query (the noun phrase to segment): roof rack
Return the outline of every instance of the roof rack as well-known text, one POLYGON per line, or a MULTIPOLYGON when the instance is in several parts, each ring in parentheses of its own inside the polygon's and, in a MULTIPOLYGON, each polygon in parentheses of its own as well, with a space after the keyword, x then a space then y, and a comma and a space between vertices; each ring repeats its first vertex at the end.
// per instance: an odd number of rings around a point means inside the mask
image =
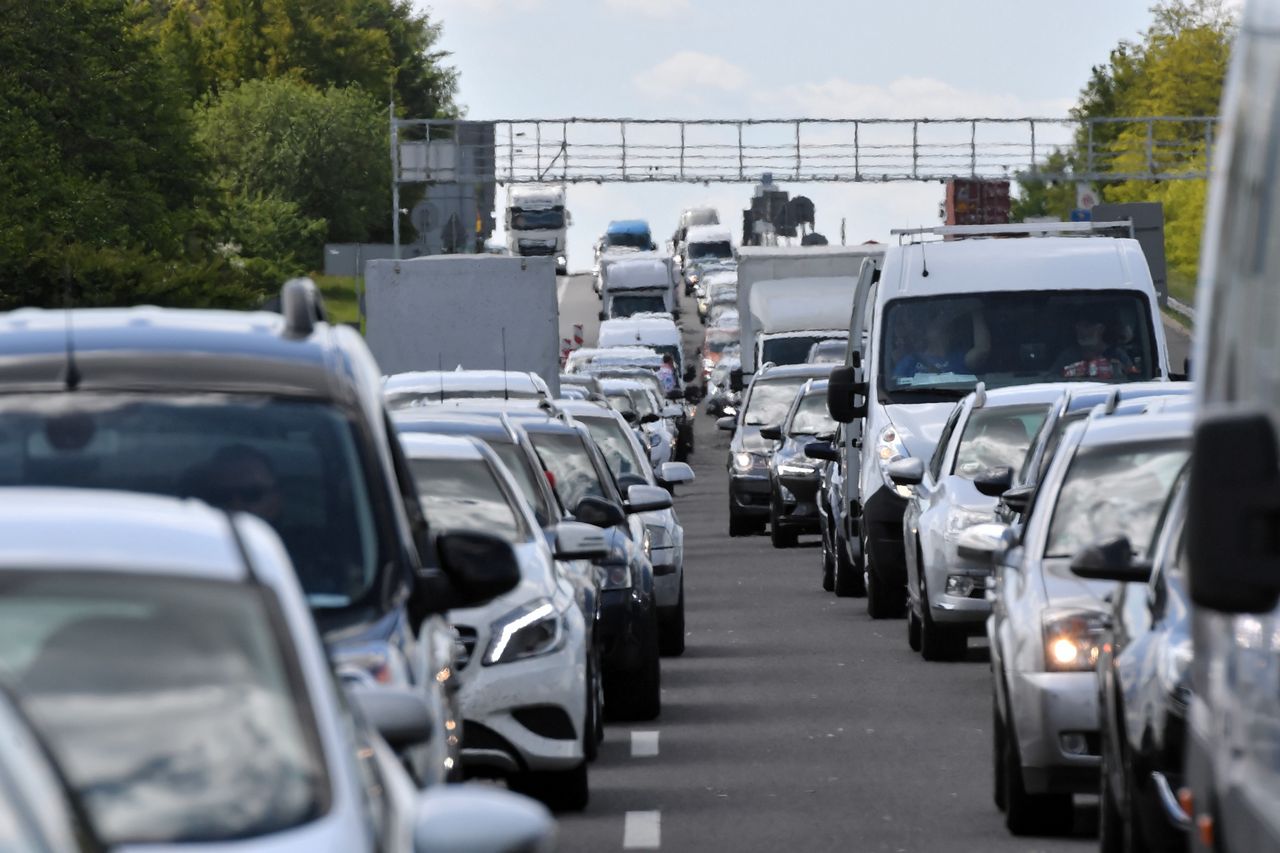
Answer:
POLYGON ((292 338, 307 338, 313 331, 316 323, 327 322, 327 316, 320 291, 312 279, 305 277, 300 277, 286 281, 280 291, 279 309, 284 318, 285 335, 292 338))
POLYGON ((1097 222, 1046 222, 970 225, 936 226, 915 228, 891 229, 890 234, 898 237, 901 245, 902 238, 929 235, 942 237, 961 238, 974 237, 1076 235, 1089 236, 1119 232, 1127 236, 1133 237, 1133 223, 1128 220, 1097 222))

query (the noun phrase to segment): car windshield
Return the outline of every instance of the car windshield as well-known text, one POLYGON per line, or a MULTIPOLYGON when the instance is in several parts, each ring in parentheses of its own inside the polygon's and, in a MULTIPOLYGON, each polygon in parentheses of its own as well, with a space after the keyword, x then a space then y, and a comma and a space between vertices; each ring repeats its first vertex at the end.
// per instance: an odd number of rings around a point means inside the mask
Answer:
POLYGON ((1016 468, 1024 457, 1031 442, 1048 413, 1048 404, 979 408, 971 414, 965 426, 957 452, 953 473, 971 480, 986 470, 1001 467, 1016 468))
POLYGON ((614 318, 629 317, 637 313, 654 312, 663 312, 667 311, 664 297, 660 295, 619 295, 612 298, 610 302, 610 315, 614 318))
POLYGON ((611 417, 584 417, 579 419, 585 424, 593 439, 599 446, 615 478, 619 478, 626 473, 644 476, 644 468, 628 435, 628 428, 611 417))
POLYGON ((805 335, 801 334, 769 338, 762 341, 760 363, 770 363, 777 365, 804 364, 811 349, 818 342, 831 339, 831 335, 805 335))
POLYGON ((611 232, 606 235, 605 246, 633 248, 644 250, 648 249, 652 241, 650 235, 646 232, 642 233, 626 232, 611 232))
POLYGON ((803 376, 756 380, 751 386, 749 397, 744 414, 744 424, 752 426, 764 426, 782 423, 800 387, 812 377, 803 376))
POLYGON ((1082 449, 1072 461, 1056 501, 1045 553, 1046 557, 1071 557, 1086 546, 1122 535, 1128 538, 1139 559, 1143 559, 1157 519, 1168 493, 1189 455, 1189 446, 1185 440, 1159 443, 1082 449))
POLYGON ((511 229, 516 230, 557 230, 565 227, 565 219, 563 210, 558 209, 536 211, 532 210, 514 210, 511 219, 511 229))
POLYGON ((618 393, 606 394, 606 399, 611 408, 622 413, 634 413, 635 409, 630 396, 624 392, 616 392, 618 393))
POLYGON ((598 476, 587 449, 579 435, 575 433, 532 432, 530 437, 539 455, 554 479, 554 487, 563 505, 572 511, 586 497, 605 497, 605 490, 598 476))
POLYGON ((806 359, 807 363, 822 364, 843 364, 845 360, 845 352, 847 348, 847 341, 838 339, 832 339, 814 344, 811 348, 806 359))
POLYGON ((647 414, 659 414, 659 413, 650 394, 644 388, 633 388, 626 391, 631 399, 633 409, 638 415, 643 416, 647 414))
POLYGON ((410 458, 410 463, 420 500, 429 523, 436 531, 469 530, 490 532, 510 542, 524 541, 530 536, 521 520, 520 512, 513 503, 515 497, 504 490, 490 464, 484 459, 410 458))
POLYGON ((487 443, 511 473, 526 501, 533 510, 539 524, 544 526, 549 523, 554 509, 546 505, 543 493, 535 484, 529 460, 524 449, 513 443, 501 441, 487 443))
POLYGON ((827 407, 826 390, 807 394, 799 402, 789 430, 789 435, 821 435, 836 432, 837 424, 831 417, 827 407))
POLYGON ((96 832, 109 845, 231 842, 276 833, 317 819, 328 808, 329 786, 313 718, 296 696, 300 691, 298 665, 272 628, 281 621, 259 586, 156 576, 41 571, 0 573, 0 677, 15 689, 85 807, 96 832))
POLYGON ((688 254, 690 259, 716 258, 731 258, 733 254, 731 243, 727 241, 716 241, 714 242, 704 242, 690 243, 688 247, 688 254))
POLYGON ((1052 291, 1006 292, 898 299, 885 308, 881 339, 883 365, 879 387, 892 403, 903 397, 915 402, 950 399, 967 394, 980 379, 989 388, 1069 380, 1118 382, 1148 380, 1157 374, 1156 346, 1146 296, 1128 291, 1052 291))
POLYGON ((198 498, 216 507, 253 513, 269 522, 282 537, 312 608, 329 610, 350 607, 378 593, 380 568, 391 561, 383 537, 379 535, 379 504, 371 500, 356 427, 332 406, 314 403, 213 395, 167 398, 153 396, 64 394, 6 400, 0 410, 0 486, 64 486, 121 490, 198 498))

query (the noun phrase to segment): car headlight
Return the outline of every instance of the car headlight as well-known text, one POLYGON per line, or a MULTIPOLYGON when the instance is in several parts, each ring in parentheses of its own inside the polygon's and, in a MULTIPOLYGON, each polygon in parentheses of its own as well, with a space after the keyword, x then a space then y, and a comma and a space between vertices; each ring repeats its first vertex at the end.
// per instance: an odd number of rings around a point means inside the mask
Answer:
POLYGON ((957 539, 959 534, 970 527, 980 524, 996 522, 995 514, 990 512, 969 510, 957 507, 953 507, 948 513, 946 519, 946 539, 951 540, 957 539))
POLYGON ((734 454, 733 459, 734 469, 742 472, 749 471, 755 468, 764 466, 765 462, 764 457, 759 454, 743 451, 734 454))
POLYGON ((946 580, 945 589, 945 594, 958 597, 969 597, 975 589, 985 589, 985 578, 968 575, 949 575, 946 580))
POLYGON ((599 567, 600 583, 602 590, 629 589, 633 584, 629 562, 618 562, 599 567))
POLYGON ((510 612, 491 625, 491 638, 483 662, 484 666, 515 661, 547 654, 557 650, 565 643, 565 632, 562 618, 550 600, 541 599, 510 612))
POLYGON ((781 463, 778 467, 778 473, 783 476, 790 476, 801 477, 814 475, 817 471, 817 467, 796 462, 781 463))
POLYGON ((646 538, 648 539, 650 550, 668 548, 674 547, 674 542, 672 537, 666 526, 662 524, 650 524, 646 526, 646 538))
POLYGON ((1069 610, 1045 610, 1042 619, 1046 671, 1092 671, 1097 663, 1104 635, 1107 629, 1108 615, 1098 611, 1073 609, 1069 610))
POLYGON ((901 497, 908 498, 912 496, 912 490, 906 486, 899 486, 893 483, 888 474, 888 466, 893 462, 906 458, 910 455, 902 441, 897 429, 890 424, 882 430, 877 438, 876 451, 881 476, 885 487, 893 491, 901 497))
POLYGON ((373 641, 349 646, 337 646, 332 649, 330 655, 335 672, 343 682, 371 685, 408 686, 411 682, 408 663, 403 653, 396 645, 383 641, 373 641))
POLYGON ((688 275, 688 280, 691 285, 695 285, 699 282, 700 278, 696 273, 692 273, 688 275))

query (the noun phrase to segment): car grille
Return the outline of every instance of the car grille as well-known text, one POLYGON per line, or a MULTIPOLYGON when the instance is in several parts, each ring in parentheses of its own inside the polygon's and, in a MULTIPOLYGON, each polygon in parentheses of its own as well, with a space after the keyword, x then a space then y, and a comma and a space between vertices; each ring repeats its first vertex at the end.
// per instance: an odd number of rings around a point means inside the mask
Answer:
POLYGON ((547 256, 555 254, 555 246, 541 243, 532 243, 521 241, 518 244, 520 254, 527 256, 547 256))
POLYGON ((453 628, 455 635, 455 661, 457 670, 461 671, 466 668, 474 651, 477 641, 477 633, 475 629, 468 626, 455 626, 453 628))

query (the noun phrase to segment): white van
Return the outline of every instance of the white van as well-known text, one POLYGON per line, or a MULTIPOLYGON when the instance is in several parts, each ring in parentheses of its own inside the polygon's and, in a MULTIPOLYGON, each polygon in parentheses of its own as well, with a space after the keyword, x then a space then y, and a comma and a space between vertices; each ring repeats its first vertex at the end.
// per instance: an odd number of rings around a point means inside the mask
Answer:
POLYGON ((828 400, 834 418, 855 425, 844 433, 850 550, 861 562, 872 618, 901 615, 906 598, 902 524, 908 490, 891 482, 886 471, 891 462, 908 457, 929 459, 949 412, 982 380, 990 388, 1069 380, 1120 382, 1170 378, 1166 343, 1157 296, 1146 261, 1137 240, 1097 235, 1128 229, 1128 223, 1064 223, 1056 225, 959 226, 892 232, 904 242, 887 250, 878 277, 874 262, 864 262, 853 307, 847 365, 832 372, 828 400), (1030 236, 1047 230, 1059 236, 1030 236))
POLYGON ((670 257, 632 257, 619 259, 602 267, 601 280, 602 309, 599 314, 600 321, 626 317, 639 313, 665 312, 674 316, 678 310, 672 281, 670 257))
POLYGON ((685 372, 680 330, 670 316, 638 314, 630 317, 603 321, 599 328, 597 346, 601 348, 624 347, 648 347, 663 355, 672 355, 675 360, 677 377, 682 377, 685 372))

